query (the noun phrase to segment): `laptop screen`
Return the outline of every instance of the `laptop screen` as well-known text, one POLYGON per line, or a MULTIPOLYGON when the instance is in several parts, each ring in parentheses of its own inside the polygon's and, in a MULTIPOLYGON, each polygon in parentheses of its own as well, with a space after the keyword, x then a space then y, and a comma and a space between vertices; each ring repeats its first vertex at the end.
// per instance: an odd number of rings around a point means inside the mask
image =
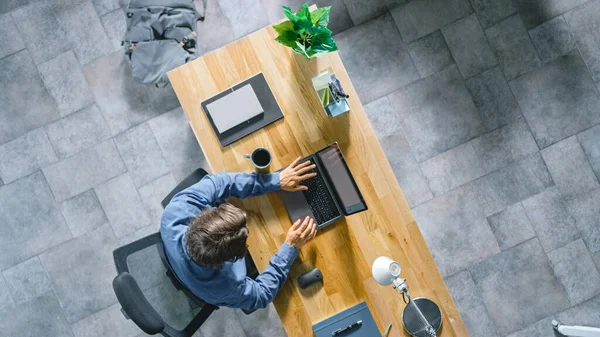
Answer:
POLYGON ((345 215, 348 215, 365 210, 367 207, 346 163, 337 142, 330 146, 316 153, 323 164, 343 208, 345 215))

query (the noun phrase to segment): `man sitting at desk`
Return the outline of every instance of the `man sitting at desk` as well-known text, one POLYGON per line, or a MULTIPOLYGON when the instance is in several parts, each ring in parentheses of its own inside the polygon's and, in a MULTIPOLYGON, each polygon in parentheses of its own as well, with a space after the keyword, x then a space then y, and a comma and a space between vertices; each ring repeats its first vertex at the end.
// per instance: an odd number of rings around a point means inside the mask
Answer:
POLYGON ((289 230, 285 241, 263 272, 254 280, 248 277, 245 259, 247 252, 246 240, 249 234, 244 211, 224 201, 231 196, 244 198, 281 190, 298 191, 308 188, 297 183, 315 176, 315 173, 306 173, 314 168, 314 164, 309 166, 307 161, 298 165, 299 158, 283 170, 272 174, 221 173, 206 176, 194 185, 175 195, 164 211, 161 221, 161 235, 166 253, 175 274, 194 294, 205 301, 216 305, 244 309, 250 311, 267 306, 274 298, 285 281, 292 264, 297 257, 299 249, 314 238, 316 234, 316 226, 313 219, 307 218, 296 221, 289 230))

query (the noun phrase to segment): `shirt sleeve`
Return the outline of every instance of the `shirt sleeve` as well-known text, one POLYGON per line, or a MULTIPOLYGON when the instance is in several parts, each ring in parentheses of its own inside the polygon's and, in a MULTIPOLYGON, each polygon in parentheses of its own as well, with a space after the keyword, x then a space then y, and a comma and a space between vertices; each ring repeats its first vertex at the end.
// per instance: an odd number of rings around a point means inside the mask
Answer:
POLYGON ((254 280, 247 277, 244 280, 229 297, 228 304, 233 307, 236 307, 250 311, 261 308, 265 308, 268 304, 272 302, 286 280, 292 265, 299 253, 295 248, 285 242, 275 255, 270 259, 270 263, 260 275, 254 280))
POLYGON ((279 171, 271 174, 247 173, 232 173, 223 172, 213 175, 207 175, 197 183, 191 186, 175 195, 172 201, 179 201, 183 200, 202 209, 224 200, 231 196, 239 198, 245 198, 251 196, 258 196, 266 193, 280 190, 280 182, 279 171))

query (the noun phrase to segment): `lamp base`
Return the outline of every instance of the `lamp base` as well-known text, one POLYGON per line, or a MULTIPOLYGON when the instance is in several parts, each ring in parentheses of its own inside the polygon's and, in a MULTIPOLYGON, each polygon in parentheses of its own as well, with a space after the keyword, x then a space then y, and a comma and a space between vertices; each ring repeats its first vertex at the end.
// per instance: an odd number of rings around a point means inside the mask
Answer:
POLYGON ((415 337, 432 337, 431 333, 427 331, 426 326, 418 312, 419 309, 422 314, 434 330, 436 332, 439 330, 442 324, 442 315, 439 306, 434 302, 426 298, 416 298, 411 300, 413 303, 406 306, 403 311, 402 319, 405 330, 411 335, 415 337))

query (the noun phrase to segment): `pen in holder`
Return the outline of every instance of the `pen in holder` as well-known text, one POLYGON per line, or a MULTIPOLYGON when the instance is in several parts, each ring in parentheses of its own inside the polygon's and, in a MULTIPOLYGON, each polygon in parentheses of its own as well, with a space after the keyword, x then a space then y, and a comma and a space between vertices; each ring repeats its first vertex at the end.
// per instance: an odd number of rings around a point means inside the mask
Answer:
POLYGON ((344 91, 340 82, 335 75, 325 71, 312 79, 313 86, 327 115, 334 117, 349 111, 350 109, 347 99, 349 96, 344 91))

